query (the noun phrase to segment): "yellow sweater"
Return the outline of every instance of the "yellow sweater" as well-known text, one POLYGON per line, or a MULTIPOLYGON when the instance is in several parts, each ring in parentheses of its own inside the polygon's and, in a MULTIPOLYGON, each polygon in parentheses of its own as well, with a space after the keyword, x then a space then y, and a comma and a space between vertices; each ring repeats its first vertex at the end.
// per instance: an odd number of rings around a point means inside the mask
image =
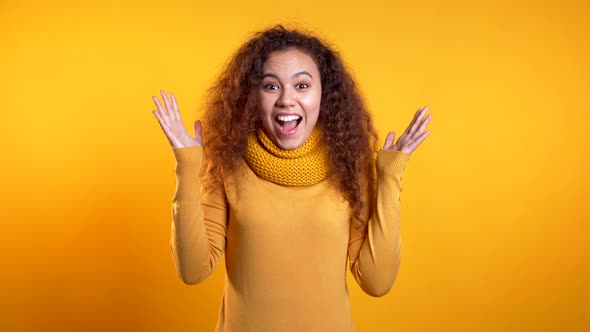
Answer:
POLYGON ((346 279, 347 259, 354 278, 365 292, 372 296, 384 296, 391 288, 398 270, 401 246, 400 229, 400 209, 401 175, 410 158, 409 154, 392 150, 381 150, 377 157, 377 196, 371 208, 372 213, 364 232, 357 231, 351 221, 351 209, 348 203, 327 180, 309 186, 297 187, 282 186, 260 178, 243 162, 244 167, 225 179, 223 184, 211 191, 202 191, 199 176, 203 155, 202 146, 173 149, 176 162, 175 173, 177 182, 172 207, 173 218, 170 244, 178 275, 186 284, 195 284, 203 281, 211 274, 224 254, 226 267, 224 293, 219 313, 216 331, 222 332, 247 331, 322 331, 356 331, 352 316, 346 279))

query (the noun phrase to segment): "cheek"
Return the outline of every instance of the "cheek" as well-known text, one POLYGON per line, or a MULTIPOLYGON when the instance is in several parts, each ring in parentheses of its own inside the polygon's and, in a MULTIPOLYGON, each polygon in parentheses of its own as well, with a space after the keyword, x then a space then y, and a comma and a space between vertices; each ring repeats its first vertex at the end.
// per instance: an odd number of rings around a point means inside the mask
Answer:
POLYGON ((259 95, 259 99, 258 101, 260 110, 263 116, 269 115, 272 111, 272 103, 273 105, 271 98, 268 96, 263 95, 259 95))
POLYGON ((319 93, 315 93, 304 97, 305 98, 301 99, 301 103, 305 106, 306 110, 306 111, 310 112, 315 111, 319 111, 320 102, 321 100, 321 94, 319 93))

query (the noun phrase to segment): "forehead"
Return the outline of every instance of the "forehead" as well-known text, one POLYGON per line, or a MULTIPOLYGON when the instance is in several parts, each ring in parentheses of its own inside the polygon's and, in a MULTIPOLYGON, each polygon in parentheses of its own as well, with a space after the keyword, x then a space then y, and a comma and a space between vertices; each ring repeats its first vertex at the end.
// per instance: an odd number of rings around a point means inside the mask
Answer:
POLYGON ((284 72, 288 73, 290 72, 307 71, 311 73, 319 74, 319 70, 313 58, 306 53, 298 49, 289 49, 285 50, 277 51, 271 53, 263 65, 263 70, 265 73, 270 72, 277 73, 284 72))

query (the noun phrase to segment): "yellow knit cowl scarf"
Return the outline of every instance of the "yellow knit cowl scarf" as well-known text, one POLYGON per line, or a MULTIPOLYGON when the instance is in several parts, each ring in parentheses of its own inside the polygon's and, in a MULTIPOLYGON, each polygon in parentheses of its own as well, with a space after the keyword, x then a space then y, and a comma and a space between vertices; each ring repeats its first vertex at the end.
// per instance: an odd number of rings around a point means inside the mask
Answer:
POLYGON ((262 129, 255 133, 250 134, 248 138, 245 154, 245 158, 247 163, 257 176, 277 184, 291 186, 304 186, 316 184, 327 178, 329 174, 330 166, 326 149, 321 139, 321 133, 317 126, 305 143, 296 149, 289 150, 285 150, 275 145, 262 129))

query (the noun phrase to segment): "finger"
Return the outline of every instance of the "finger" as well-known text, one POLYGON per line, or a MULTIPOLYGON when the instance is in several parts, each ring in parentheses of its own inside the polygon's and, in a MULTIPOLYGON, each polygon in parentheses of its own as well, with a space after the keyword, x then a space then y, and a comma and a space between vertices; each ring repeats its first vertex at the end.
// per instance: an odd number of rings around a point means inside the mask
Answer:
POLYGON ((418 129, 418 132, 421 133, 426 129, 426 127, 430 121, 432 117, 432 114, 430 114, 424 119, 418 129))
POLYGON ((169 142, 173 145, 175 144, 175 140, 172 138, 173 136, 170 132, 170 131, 168 127, 161 117, 161 116, 158 111, 154 110, 152 112, 156 117, 158 120, 160 126, 164 132, 169 142))
POLYGON ((418 120, 420 118, 420 114, 428 107, 425 107, 418 109, 415 114, 410 124, 410 126, 414 125, 418 120))
POLYGON ((175 119, 180 120, 181 118, 179 111, 178 105, 175 97, 173 93, 171 91, 170 95, 172 107, 174 111, 173 112, 175 119))
POLYGON ((389 132, 386 138, 385 143, 383 147, 384 149, 388 149, 392 146, 395 139, 395 132, 389 132))
POLYGON ((166 109, 171 116, 173 116, 173 110, 170 104, 170 103, 169 99, 164 90, 160 90, 160 92, 162 96, 166 109))
POLYGON ((407 136, 413 139, 415 139, 417 135, 420 135, 419 128, 422 123, 424 120, 423 115, 424 117, 424 115, 428 109, 428 107, 425 107, 416 113, 417 116, 416 121, 407 128, 407 136))
POLYGON ((166 131, 167 127, 165 123, 161 117, 161 116, 158 111, 154 110, 152 110, 152 112, 156 117, 160 126, 161 126, 164 131, 166 131))
POLYGON ((165 109, 161 104, 158 98, 154 96, 152 97, 155 103, 162 118, 167 120, 168 116, 168 114, 165 109))
POLYGON ((410 125, 409 132, 410 134, 414 134, 417 129, 422 122, 424 114, 427 112, 428 108, 428 106, 427 106, 423 108, 416 113, 415 121, 410 125))
POLYGON ((202 144, 203 140, 202 135, 202 125, 200 120, 198 120, 194 122, 194 138, 202 144))
POLYGON ((425 109, 423 108, 419 109, 418 109, 411 121, 410 123, 402 135, 403 135, 409 132, 414 124, 417 120, 419 118, 420 112, 421 112, 425 109))
POLYGON ((413 152, 426 138, 430 133, 430 131, 426 131, 416 139, 410 143, 408 144, 408 148, 413 152))

